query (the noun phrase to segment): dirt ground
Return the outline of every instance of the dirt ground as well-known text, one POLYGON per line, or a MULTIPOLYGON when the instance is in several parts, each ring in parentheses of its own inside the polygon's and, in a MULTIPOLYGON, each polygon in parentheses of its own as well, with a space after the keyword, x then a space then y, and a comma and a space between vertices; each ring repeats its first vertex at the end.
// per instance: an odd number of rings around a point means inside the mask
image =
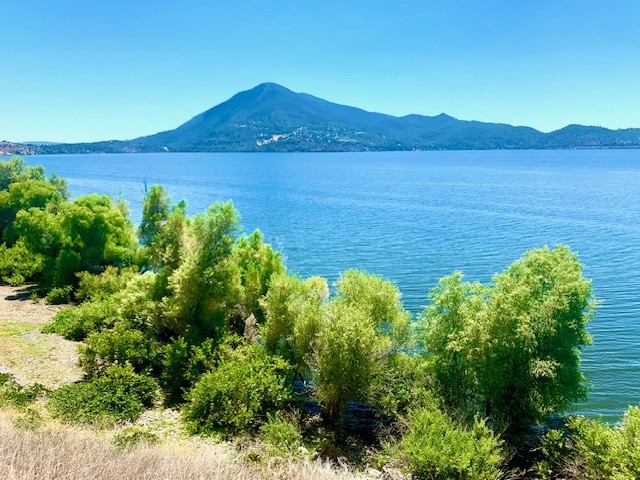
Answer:
POLYGON ((43 299, 32 300, 29 287, 13 287, 0 285, 0 372, 9 372, 15 375, 18 381, 25 384, 40 383, 49 388, 56 388, 63 384, 78 380, 83 375, 77 364, 77 349, 78 343, 66 340, 57 335, 40 333, 42 326, 50 322, 58 311, 65 307, 47 305, 43 299))

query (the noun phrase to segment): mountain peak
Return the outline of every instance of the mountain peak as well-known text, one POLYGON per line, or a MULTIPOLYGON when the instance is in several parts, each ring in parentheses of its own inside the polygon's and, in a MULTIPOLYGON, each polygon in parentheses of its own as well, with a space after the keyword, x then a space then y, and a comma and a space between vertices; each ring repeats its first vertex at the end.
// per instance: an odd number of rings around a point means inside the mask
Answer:
POLYGON ((69 153, 93 151, 157 152, 168 151, 333 151, 491 149, 634 147, 640 146, 640 129, 617 131, 591 127, 570 126, 559 131, 546 134, 530 128, 515 127, 508 125, 459 120, 444 113, 434 116, 410 115, 399 117, 366 111, 358 108, 338 104, 304 93, 297 93, 277 83, 265 82, 238 93, 224 102, 196 116, 176 129, 123 142, 104 142, 87 145, 52 145, 36 147, 43 153, 69 153))
POLYGON ((267 92, 290 93, 295 93, 287 88, 283 86, 276 83, 270 82, 264 82, 248 90, 250 92, 262 93, 267 92))

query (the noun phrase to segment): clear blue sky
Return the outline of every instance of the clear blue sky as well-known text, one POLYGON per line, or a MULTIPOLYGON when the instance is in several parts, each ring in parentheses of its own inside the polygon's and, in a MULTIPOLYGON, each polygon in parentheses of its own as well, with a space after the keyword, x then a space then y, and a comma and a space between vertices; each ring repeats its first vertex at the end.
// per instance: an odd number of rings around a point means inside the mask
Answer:
POLYGON ((3 30, 0 36, 0 139, 23 140, 81 141, 130 138, 172 128, 238 92, 268 80, 336 102, 396 115, 448 113, 458 118, 529 125, 547 132, 573 122, 614 128, 640 126, 640 0, 584 0, 350 1, 284 1, 108 0, 6 0, 0 6, 3 30))

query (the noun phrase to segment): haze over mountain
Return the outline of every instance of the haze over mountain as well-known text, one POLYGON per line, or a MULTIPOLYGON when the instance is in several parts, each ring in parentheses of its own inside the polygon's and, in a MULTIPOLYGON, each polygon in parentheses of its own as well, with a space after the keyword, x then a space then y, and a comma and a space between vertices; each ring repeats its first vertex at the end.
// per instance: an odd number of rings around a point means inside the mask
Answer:
POLYGON ((532 128, 474 121, 459 120, 443 113, 436 116, 409 115, 397 117, 337 104, 303 93, 296 93, 275 83, 263 83, 250 90, 240 92, 228 100, 196 116, 176 129, 130 140, 90 143, 41 145, 33 146, 39 153, 144 152, 178 151, 183 152, 223 152, 246 151, 250 152, 333 151, 436 150, 482 149, 618 148, 640 147, 640 128, 613 130, 600 127, 573 125, 546 134, 532 128))

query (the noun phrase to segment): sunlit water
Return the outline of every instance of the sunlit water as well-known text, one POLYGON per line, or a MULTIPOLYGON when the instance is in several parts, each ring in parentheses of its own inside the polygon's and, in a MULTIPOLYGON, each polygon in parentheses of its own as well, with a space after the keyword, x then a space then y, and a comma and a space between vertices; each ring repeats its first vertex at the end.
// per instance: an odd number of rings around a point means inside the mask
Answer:
POLYGON ((593 385, 587 404, 578 406, 580 412, 616 420, 629 404, 640 404, 640 150, 598 151, 508 151, 318 154, 153 154, 42 156, 27 158, 30 164, 39 164, 67 179, 73 196, 96 192, 122 196, 129 202, 134 220, 140 218, 144 184, 163 183, 174 200, 187 199, 190 213, 201 211, 216 200, 232 199, 241 213, 246 230, 258 228, 284 253, 289 269, 302 275, 323 275, 334 281, 342 270, 354 267, 381 274, 400 285, 406 307, 416 314, 426 302, 426 294, 439 278, 459 268, 469 280, 487 281, 530 248, 565 242, 578 253, 601 304, 590 329, 596 344, 585 351, 584 368, 593 385))

